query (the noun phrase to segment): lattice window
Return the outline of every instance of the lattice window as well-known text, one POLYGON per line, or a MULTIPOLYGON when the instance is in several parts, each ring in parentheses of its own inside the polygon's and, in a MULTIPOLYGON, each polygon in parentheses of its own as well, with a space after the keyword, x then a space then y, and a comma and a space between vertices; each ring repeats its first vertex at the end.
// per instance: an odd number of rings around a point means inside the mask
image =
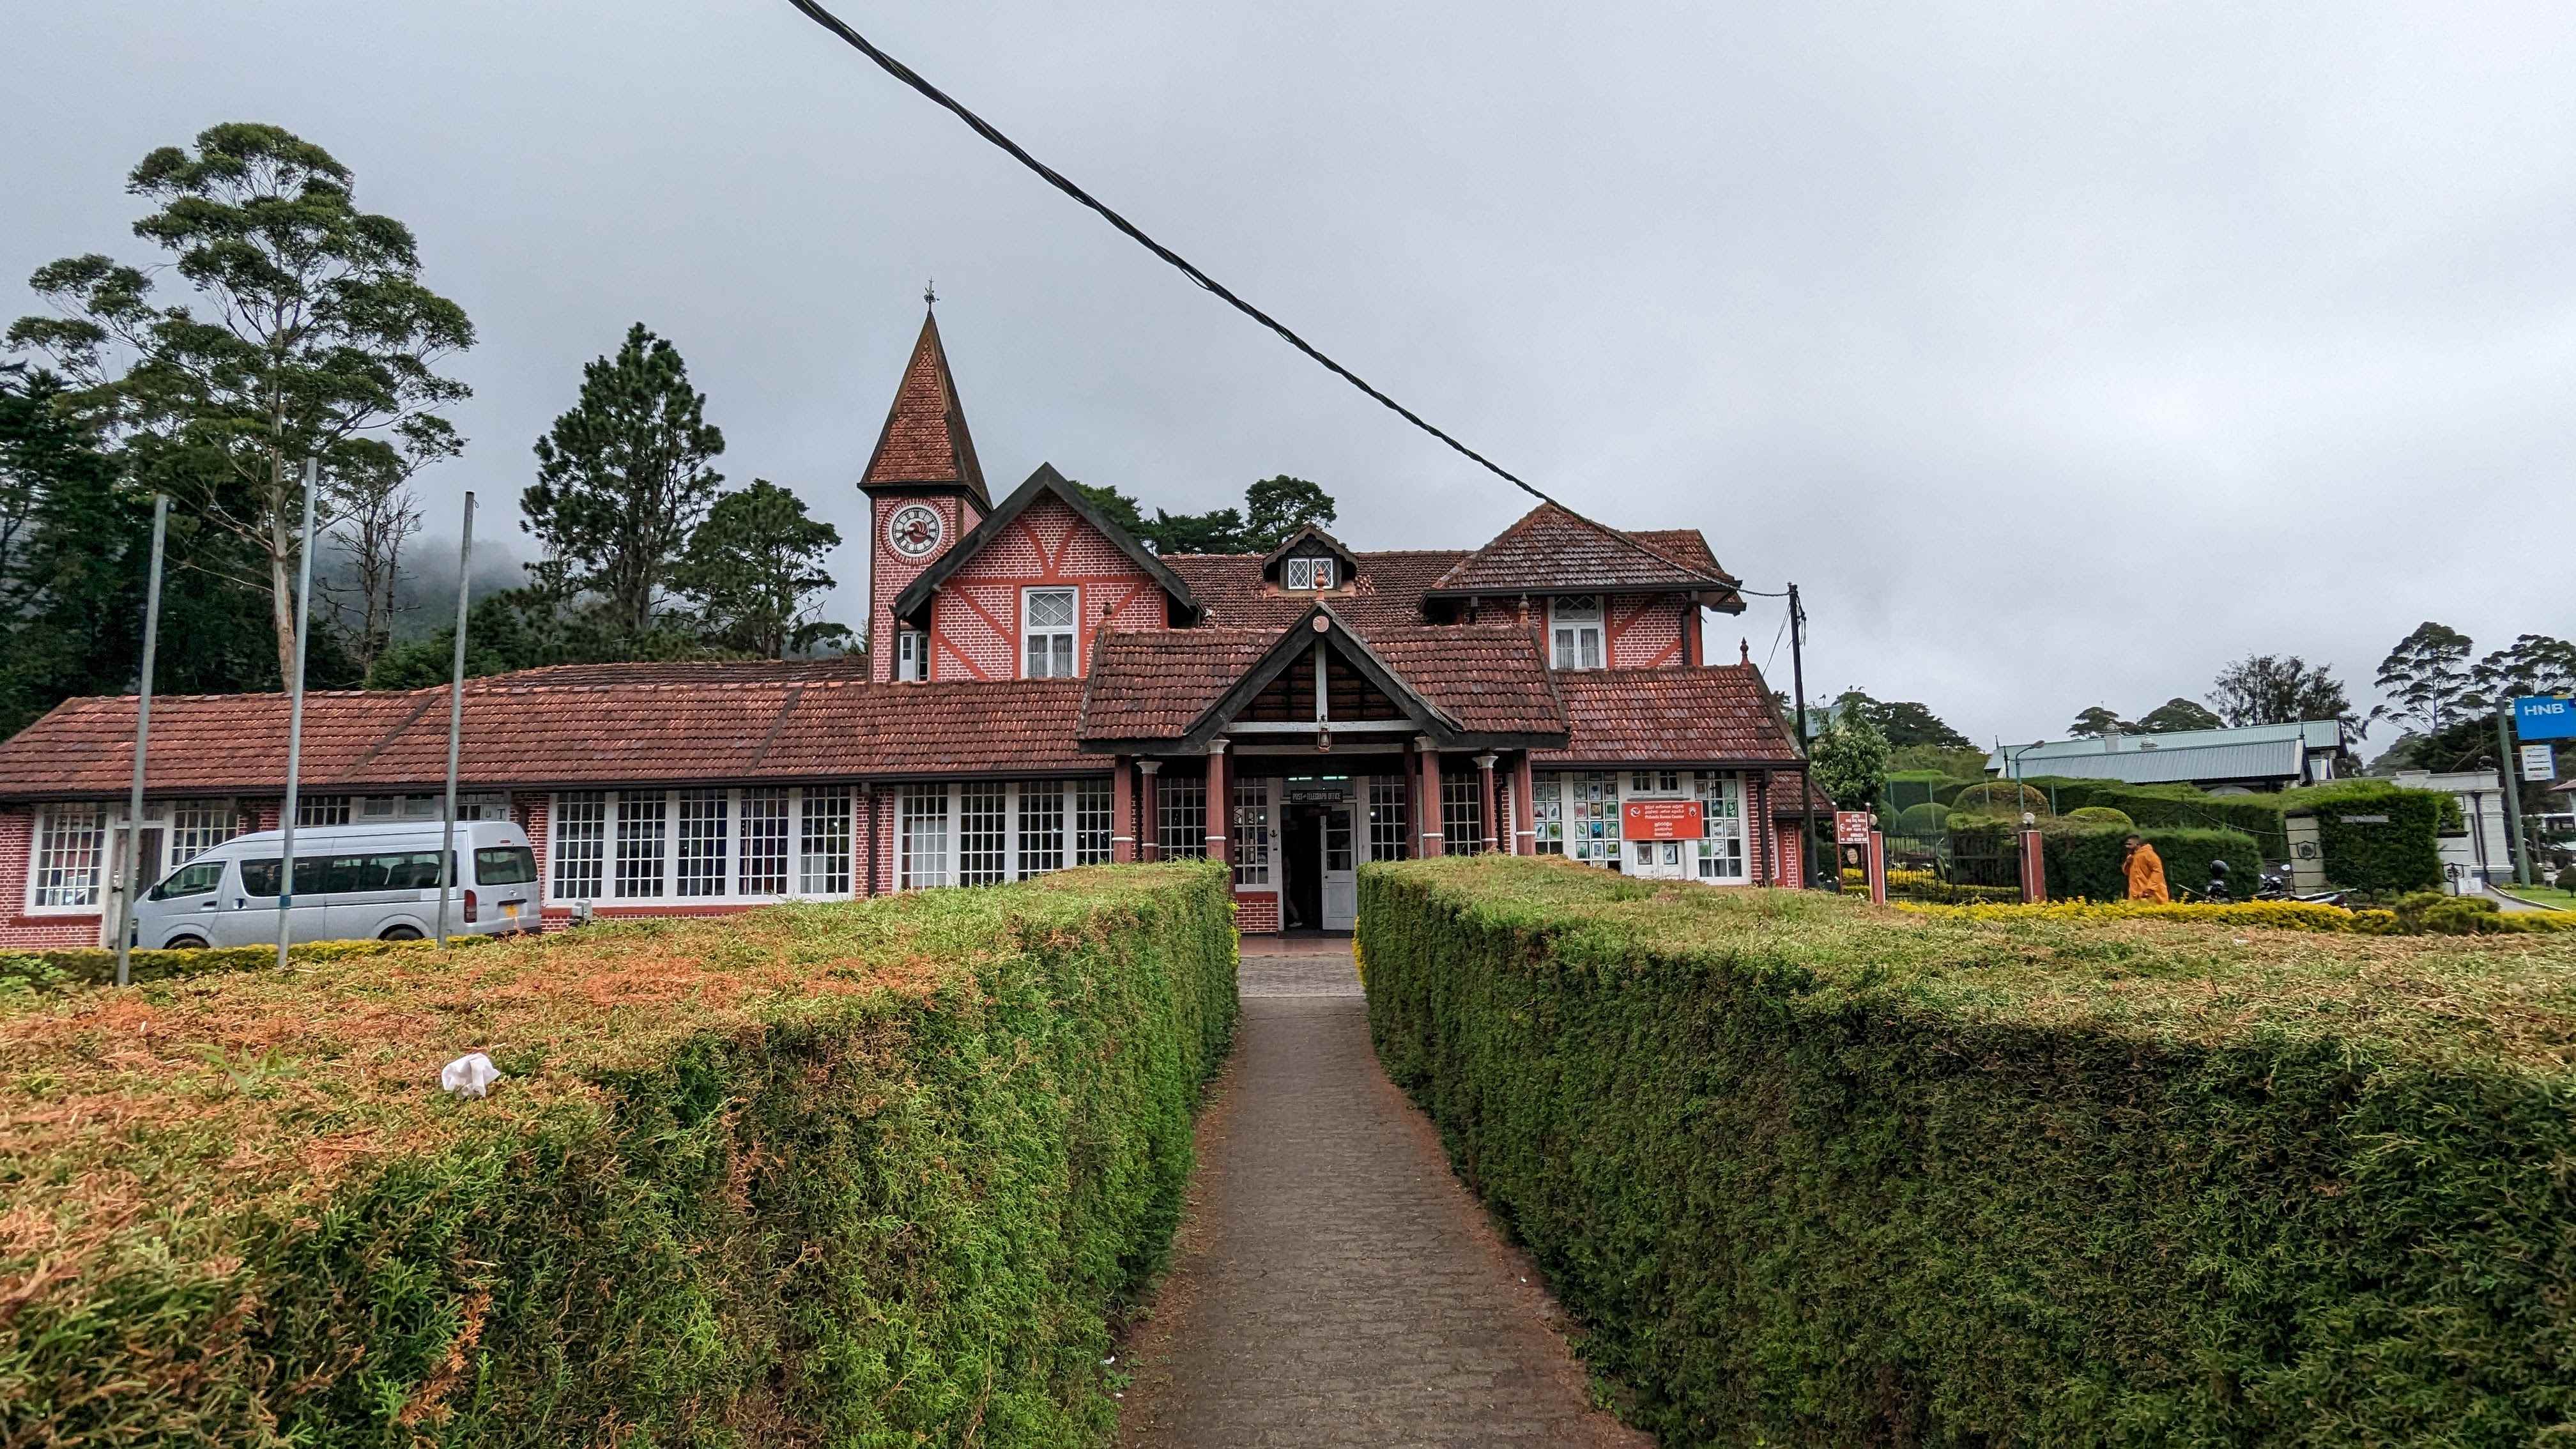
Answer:
POLYGON ((1369 780, 1369 859, 1381 861, 1408 859, 1412 853, 1409 832, 1408 792, 1405 778, 1380 776, 1369 780))
POLYGON ((678 846, 676 894, 687 899, 728 895, 729 854, 728 829, 728 792, 721 790, 691 790, 677 793, 678 846))
POLYGON ((554 897, 565 901, 595 899, 602 893, 608 799, 604 792, 563 793, 555 798, 550 813, 553 843, 550 853, 554 897))
POLYGON ((960 785, 958 801, 959 867, 958 884, 971 886, 996 884, 1010 879, 1008 789, 998 782, 960 785))
POLYGON ((740 795, 737 817, 740 893, 746 896, 778 896, 787 894, 789 870, 789 836, 790 792, 784 788, 744 789, 740 795))
POLYGON ((1697 776, 1697 793, 1703 808, 1703 827, 1696 872, 1701 879, 1742 881, 1748 878, 1745 831, 1741 807, 1741 780, 1734 775, 1706 772, 1697 776))
POLYGON ((899 800, 900 881, 907 888, 944 886, 950 883, 948 848, 949 787, 942 785, 911 785, 904 788, 899 800))
POLYGON ((1616 870, 1622 854, 1618 776, 1605 773, 1581 773, 1563 775, 1564 854, 1576 860, 1616 870))
POLYGON ((1234 857, 1234 876, 1237 886, 1265 888, 1271 884, 1272 831, 1269 810, 1270 780, 1237 780, 1233 785, 1233 804, 1231 844, 1234 857))
POLYGON ((1113 782, 1106 780, 1086 780, 1075 783, 1074 864, 1079 865, 1107 864, 1112 861, 1115 811, 1113 782))
POLYGON ((175 868, 227 841, 236 833, 237 815, 229 800, 179 800, 168 806, 167 866, 175 868))
POLYGON ((1560 776, 1551 771, 1533 775, 1533 813, 1536 853, 1562 855, 1565 851, 1565 818, 1560 776))
POLYGON ((1066 862, 1066 789, 1060 782, 1030 782, 1021 785, 1018 812, 1019 834, 1018 874, 1024 878, 1063 869, 1066 862))
POLYGON ((1024 678, 1072 677, 1076 672, 1075 663, 1078 604, 1078 590, 1071 588, 1031 588, 1023 591, 1024 678))
POLYGON ((1461 855, 1481 853, 1483 849, 1483 806, 1480 774, 1461 773, 1445 775, 1441 781, 1441 799, 1444 854, 1461 855))
POLYGON ((1554 668, 1593 670, 1603 667, 1603 610, 1600 596, 1566 596, 1550 602, 1549 611, 1553 645, 1551 662, 1554 668))
POLYGON ((809 896, 844 896, 853 890, 852 799, 848 786, 808 788, 801 798, 799 853, 800 860, 799 893, 809 896))
POLYGON ((1159 838, 1162 854, 1165 859, 1204 859, 1206 855, 1206 780, 1202 777, 1166 777, 1162 779, 1158 790, 1159 838))
POLYGON ((1283 561, 1283 588, 1292 591, 1330 590, 1335 586, 1336 560, 1329 557, 1293 557, 1283 561))
POLYGON ((658 899, 666 894, 666 851, 667 797, 662 791, 638 792, 619 792, 616 803, 616 897, 623 899, 658 899))
POLYGON ((106 817, 103 808, 94 804, 69 804, 50 807, 40 814, 31 872, 31 906, 38 908, 94 907, 100 903, 100 882, 106 839, 106 817))
POLYGON ((299 828, 348 825, 352 818, 352 798, 346 794, 334 795, 298 796, 297 824, 299 828))

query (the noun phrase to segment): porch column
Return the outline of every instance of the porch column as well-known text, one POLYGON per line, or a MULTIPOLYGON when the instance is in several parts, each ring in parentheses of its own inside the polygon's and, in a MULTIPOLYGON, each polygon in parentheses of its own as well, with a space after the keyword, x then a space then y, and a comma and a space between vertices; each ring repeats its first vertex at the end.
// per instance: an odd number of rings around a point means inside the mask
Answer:
POLYGON ((1140 858, 1148 863, 1161 860, 1159 830, 1159 792, 1157 778, 1161 761, 1143 758, 1137 763, 1141 778, 1139 795, 1138 840, 1140 858))
POLYGON ((1494 753, 1476 755, 1475 760, 1479 770, 1482 795, 1482 831, 1481 852, 1490 854, 1499 852, 1499 804, 1495 769, 1498 758, 1494 753))
POLYGON ((1208 859, 1231 864, 1227 835, 1231 792, 1225 756, 1226 741, 1218 740, 1210 743, 1207 768, 1206 813, 1206 846, 1208 859))
POLYGON ((1421 858, 1431 858, 1446 854, 1439 759, 1436 743, 1430 736, 1417 738, 1416 745, 1421 757, 1419 798, 1421 802, 1418 824, 1421 858))
POLYGON ((1117 755, 1113 761, 1113 829, 1111 858, 1113 863, 1131 863, 1136 860, 1135 809, 1135 792, 1131 758, 1117 755))
POLYGON ((1535 797, 1534 776, 1528 752, 1524 750, 1517 760, 1514 772, 1513 804, 1514 822, 1514 853, 1521 855, 1535 855, 1535 797))

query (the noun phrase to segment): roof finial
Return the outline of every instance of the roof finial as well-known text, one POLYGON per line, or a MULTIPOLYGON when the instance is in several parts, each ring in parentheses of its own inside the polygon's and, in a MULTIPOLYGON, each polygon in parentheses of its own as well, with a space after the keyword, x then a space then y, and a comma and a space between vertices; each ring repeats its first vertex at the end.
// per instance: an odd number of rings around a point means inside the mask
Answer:
POLYGON ((1740 638, 1739 642, 1740 652, 1740 664, 1749 665, 1749 638, 1740 638))
POLYGON ((926 281, 924 294, 925 306, 935 305, 938 299, 935 290, 935 278, 926 281))

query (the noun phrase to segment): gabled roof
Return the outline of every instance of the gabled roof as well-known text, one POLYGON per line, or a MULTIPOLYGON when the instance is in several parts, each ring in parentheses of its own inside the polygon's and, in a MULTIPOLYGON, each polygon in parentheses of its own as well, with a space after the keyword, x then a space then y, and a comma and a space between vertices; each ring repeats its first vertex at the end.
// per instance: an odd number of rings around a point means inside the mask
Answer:
POLYGON ((1151 577, 1186 614, 1194 617, 1203 611, 1189 585, 1129 532, 1106 516, 1050 464, 1042 463, 1023 484, 911 583, 896 599, 892 612, 897 619, 918 622, 927 612, 938 588, 1040 497, 1052 497, 1065 504, 1151 577))
POLYGON ((879 439, 859 483, 862 488, 909 485, 956 487, 970 494, 979 505, 989 508, 991 503, 933 315, 928 314, 904 372, 879 439))
POLYGON ((1359 632, 1328 604, 1315 601, 1283 629, 1108 632, 1096 636, 1080 734, 1087 749, 1139 743, 1184 749, 1201 747, 1233 720, 1237 711, 1320 642, 1336 651, 1430 735, 1449 747, 1554 745, 1565 738, 1565 717, 1535 639, 1513 626, 1406 626, 1359 632))
POLYGON ((1675 666, 1653 669, 1568 672, 1556 679, 1573 733, 1566 747, 1538 752, 1532 760, 1540 769, 1570 764, 1666 761, 1678 764, 1764 762, 1792 765, 1801 761, 1788 729, 1782 726, 1769 689, 1754 666, 1675 666))
POLYGON ((1743 609, 1737 580, 1720 569, 1695 530, 1658 531, 1656 544, 1585 518, 1553 503, 1543 503, 1435 580, 1427 592, 1432 597, 1461 597, 1571 592, 1681 592, 1694 594, 1707 607, 1733 612, 1743 609))
POLYGON ((1319 527, 1310 524, 1302 526, 1269 553, 1261 558, 1260 571, 1263 578, 1276 582, 1278 569, 1283 560, 1300 551, 1302 545, 1319 543, 1340 561, 1345 577, 1345 583, 1358 572, 1358 557, 1336 538, 1319 527))

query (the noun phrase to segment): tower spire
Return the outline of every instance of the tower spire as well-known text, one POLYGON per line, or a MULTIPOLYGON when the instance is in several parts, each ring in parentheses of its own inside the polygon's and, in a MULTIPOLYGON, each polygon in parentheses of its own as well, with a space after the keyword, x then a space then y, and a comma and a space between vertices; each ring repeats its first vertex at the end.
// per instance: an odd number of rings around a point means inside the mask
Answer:
MULTIPOLYGON (((902 375, 880 437, 860 480, 860 486, 948 486, 967 492, 984 510, 992 507, 937 327, 935 313, 926 313, 916 344, 902 375)), ((935 299, 935 288, 925 287, 926 303, 935 299)))

